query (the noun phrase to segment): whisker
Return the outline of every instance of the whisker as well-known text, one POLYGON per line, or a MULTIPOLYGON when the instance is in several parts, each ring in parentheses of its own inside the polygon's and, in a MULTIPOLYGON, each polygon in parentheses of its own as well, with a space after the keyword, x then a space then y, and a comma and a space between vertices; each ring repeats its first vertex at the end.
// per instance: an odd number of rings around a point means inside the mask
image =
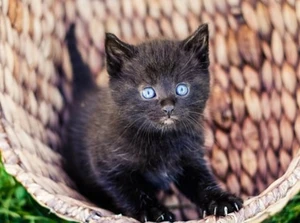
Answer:
MULTIPOLYGON (((113 144, 110 145, 109 150, 111 150, 114 146, 118 144, 120 140, 130 128, 131 127, 141 119, 144 117, 140 117, 138 118, 134 121, 128 124, 124 127, 124 129, 120 135, 117 139, 118 140, 115 140, 113 144)), ((115 151, 117 151, 116 149, 115 151)))

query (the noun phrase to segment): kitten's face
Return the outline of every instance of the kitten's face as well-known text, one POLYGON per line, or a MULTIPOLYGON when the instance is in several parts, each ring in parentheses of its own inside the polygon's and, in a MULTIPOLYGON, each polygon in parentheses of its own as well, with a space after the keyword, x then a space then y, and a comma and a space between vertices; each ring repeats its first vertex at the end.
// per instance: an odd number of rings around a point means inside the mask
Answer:
POLYGON ((137 46, 133 46, 123 43, 114 36, 107 36, 106 47, 108 67, 108 71, 110 75, 110 86, 112 90, 112 95, 120 110, 122 116, 132 125, 143 131, 163 130, 163 131, 186 128, 196 125, 203 112, 209 94, 208 51, 208 33, 207 26, 203 25, 192 36, 183 41, 171 41, 159 40, 146 43, 137 46))

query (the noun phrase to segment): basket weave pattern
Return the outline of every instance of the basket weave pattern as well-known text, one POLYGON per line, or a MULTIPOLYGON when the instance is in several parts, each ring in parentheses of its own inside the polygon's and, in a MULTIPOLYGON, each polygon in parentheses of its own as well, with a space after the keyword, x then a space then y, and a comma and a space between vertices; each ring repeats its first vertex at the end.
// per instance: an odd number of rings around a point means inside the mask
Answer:
MULTIPOLYGON (((244 209, 218 221, 247 222, 261 221, 270 214, 279 211, 290 198, 300 190, 300 157, 298 152, 300 143, 300 68, 299 57, 300 35, 300 0, 262 0, 243 1, 239 0, 173 0, 123 0, 119 1, 111 0, 102 1, 98 0, 26 0, 1 0, 0 5, 0 104, 1 108, 0 137, 0 150, 6 170, 20 181, 40 204, 47 207, 53 212, 65 218, 79 221, 102 222, 110 221, 131 222, 136 220, 119 216, 110 216, 111 213, 96 207, 75 191, 74 185, 62 169, 62 160, 59 151, 63 143, 64 124, 69 115, 67 105, 72 102, 71 93, 72 73, 68 53, 64 42, 64 38, 70 23, 76 23, 76 33, 79 48, 84 59, 91 69, 99 85, 107 83, 107 75, 104 66, 104 32, 112 32, 127 42, 136 43, 150 38, 161 37, 176 39, 185 38, 203 22, 209 23, 211 72, 213 78, 211 98, 206 113, 206 145, 208 149, 208 158, 215 173, 224 188, 245 198, 258 195, 247 201, 244 209)), ((173 203, 181 203, 175 195, 173 203)), ((210 223, 215 221, 215 217, 208 217, 210 223)), ((185 216, 196 217, 187 211, 185 216)))

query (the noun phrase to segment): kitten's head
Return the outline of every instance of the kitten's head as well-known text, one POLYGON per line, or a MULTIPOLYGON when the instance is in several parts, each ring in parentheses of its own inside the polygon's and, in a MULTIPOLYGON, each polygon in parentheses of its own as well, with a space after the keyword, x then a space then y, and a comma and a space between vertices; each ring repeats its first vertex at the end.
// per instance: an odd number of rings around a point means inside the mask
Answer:
POLYGON ((153 131, 170 130, 186 128, 196 125, 199 119, 202 114, 209 95, 209 54, 208 56, 209 45, 208 26, 205 24, 199 27, 193 34, 183 41, 155 40, 135 46, 125 43, 120 40, 113 34, 107 34, 105 44, 107 60, 107 68, 110 78, 110 86, 113 98, 123 118, 134 126, 141 129, 141 131, 153 131))

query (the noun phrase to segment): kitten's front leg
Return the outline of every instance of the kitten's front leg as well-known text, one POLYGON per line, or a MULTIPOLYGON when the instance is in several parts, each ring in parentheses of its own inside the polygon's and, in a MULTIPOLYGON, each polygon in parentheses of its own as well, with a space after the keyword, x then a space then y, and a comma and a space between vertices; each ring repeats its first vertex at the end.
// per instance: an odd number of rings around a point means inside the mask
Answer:
POLYGON ((242 208, 243 200, 234 195, 224 191, 218 186, 212 174, 208 169, 203 159, 195 165, 193 165, 188 161, 184 163, 186 163, 183 167, 183 173, 179 178, 176 184, 180 191, 188 197, 191 201, 195 203, 201 208, 203 212, 203 216, 208 215, 224 216, 231 212, 238 211, 242 208))
POLYGON ((173 214, 167 210, 168 209, 159 203, 156 197, 156 190, 140 176, 136 174, 132 173, 131 174, 123 173, 124 174, 119 174, 113 178, 110 178, 109 186, 106 189, 107 193, 112 197, 117 207, 122 210, 125 215, 131 216, 143 222, 150 221, 160 222, 163 221, 168 221, 172 222, 176 219, 173 214))

